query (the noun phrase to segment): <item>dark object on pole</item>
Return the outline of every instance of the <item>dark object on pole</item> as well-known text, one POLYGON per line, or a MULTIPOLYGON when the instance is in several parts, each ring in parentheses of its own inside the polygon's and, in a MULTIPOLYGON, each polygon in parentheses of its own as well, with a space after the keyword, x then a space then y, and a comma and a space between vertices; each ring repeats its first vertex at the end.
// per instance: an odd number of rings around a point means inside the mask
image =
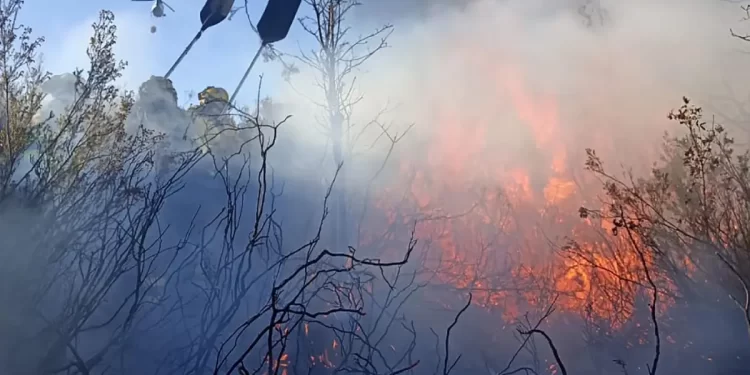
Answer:
POLYGON ((200 12, 200 19, 202 24, 201 31, 205 31, 209 28, 218 24, 228 17, 233 7, 234 0, 207 0, 200 12))
POLYGON ((200 13, 200 17, 202 25, 201 28, 168 71, 164 77, 164 78, 168 78, 192 48, 195 43, 201 38, 203 32, 209 28, 216 25, 226 19, 230 13, 234 3, 234 0, 207 0, 200 13))
POLYGON ((265 9, 257 25, 257 29, 261 39, 264 44, 271 44, 283 40, 287 36, 301 4, 301 0, 269 0, 265 9))
POLYGON ((301 4, 301 0, 269 0, 265 9, 257 25, 257 31, 261 39, 261 45, 254 56, 226 106, 225 111, 232 105, 252 69, 256 63, 264 48, 269 44, 277 42, 286 38, 301 4))

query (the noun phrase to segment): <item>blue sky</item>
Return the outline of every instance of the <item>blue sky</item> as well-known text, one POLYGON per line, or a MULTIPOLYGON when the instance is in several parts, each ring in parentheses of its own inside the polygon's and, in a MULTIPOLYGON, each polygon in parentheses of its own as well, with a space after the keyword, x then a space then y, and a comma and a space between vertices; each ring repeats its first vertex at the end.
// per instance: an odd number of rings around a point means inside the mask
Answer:
MULTIPOLYGON (((23 23, 33 28, 35 36, 45 36, 46 40, 43 50, 45 68, 55 74, 72 71, 76 67, 85 68, 87 60, 85 50, 91 31, 91 25, 96 19, 101 8, 115 12, 119 39, 116 51, 118 57, 129 62, 123 81, 127 88, 134 89, 151 75, 164 75, 168 69, 200 27, 199 12, 205 0, 173 0, 169 3, 177 12, 167 11, 167 17, 156 19, 150 15, 151 3, 126 0, 91 0, 61 1, 27 0, 20 17, 23 23), (150 25, 155 25, 158 31, 154 34, 150 33, 150 25)), ((191 91, 197 92, 210 85, 225 87, 231 94, 259 45, 258 40, 248 24, 244 11, 239 11, 231 21, 226 21, 208 30, 171 77, 183 103, 187 100, 186 92, 191 91)), ((264 93, 272 95, 281 83, 279 76, 280 69, 276 64, 259 62, 244 87, 238 99, 239 103, 250 103, 255 97, 259 74, 264 73, 264 93)), ((288 39, 280 43, 278 47, 295 48, 301 34, 300 26, 295 23, 288 39)), ((266 1, 250 0, 250 13, 256 22, 265 7, 266 1)), ((244 4, 244 0, 236 0, 236 5, 244 4)))

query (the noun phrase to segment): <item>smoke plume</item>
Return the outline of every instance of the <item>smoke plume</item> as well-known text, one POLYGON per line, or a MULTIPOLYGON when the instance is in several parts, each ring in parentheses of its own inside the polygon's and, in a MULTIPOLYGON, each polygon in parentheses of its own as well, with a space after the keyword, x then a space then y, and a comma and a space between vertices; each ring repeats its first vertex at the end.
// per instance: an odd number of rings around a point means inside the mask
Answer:
MULTIPOLYGON (((726 118, 735 118, 731 104, 716 99, 742 89, 744 79, 742 42, 730 36, 729 27, 736 28, 743 12, 734 4, 717 0, 654 1, 636 0, 625 2, 518 0, 427 1, 367 1, 352 20, 360 25, 350 33, 368 34, 367 26, 393 21, 395 29, 389 40, 390 47, 379 51, 356 75, 355 89, 363 96, 352 114, 354 124, 376 124, 353 147, 356 160, 345 161, 347 182, 354 212, 366 216, 371 202, 360 198, 390 154, 384 186, 396 181, 403 165, 428 171, 408 182, 431 179, 431 186, 447 186, 459 195, 423 197, 412 190, 419 207, 436 207, 450 214, 462 212, 476 199, 467 193, 499 183, 498 177, 513 179, 515 169, 525 169, 530 189, 545 195, 554 175, 582 171, 585 147, 601 149, 607 162, 646 165, 654 161, 663 132, 676 130, 665 116, 685 95, 707 104, 726 118), (392 124, 391 132, 411 131, 390 151, 379 130, 392 124), (567 158, 558 166, 560 154, 567 158)), ((336 166, 331 163, 326 114, 317 103, 325 102, 316 73, 302 69, 273 101, 265 103, 260 116, 278 123, 288 114, 295 117, 280 128, 278 147, 269 152, 269 199, 274 201, 281 190, 285 194, 268 211, 277 211, 287 234, 283 248, 306 242, 306 234, 316 232, 316 218, 323 216, 322 200, 336 166)), ((177 236, 184 231, 186 240, 172 239, 174 243, 195 244, 214 226, 219 234, 223 220, 213 220, 215 213, 227 212, 226 227, 234 225, 234 206, 224 209, 225 200, 245 211, 239 231, 251 227, 253 203, 244 206, 244 187, 235 195, 225 195, 220 154, 187 174, 185 185, 164 207, 165 220, 177 236), (193 212, 202 213, 195 223, 190 222, 193 212)), ((169 82, 154 76, 140 87, 138 100, 127 124, 131 131, 141 125, 166 132, 166 143, 176 151, 190 150, 203 130, 179 103, 169 82)), ((57 76, 43 88, 51 97, 42 112, 63 110, 73 101, 71 75, 57 76)), ((193 332, 173 334, 172 330, 183 331, 181 317, 151 334, 166 347, 189 337, 193 332)), ((244 244, 246 232, 228 241, 205 242, 206 254, 244 244)), ((432 328, 432 319, 419 302, 413 304, 410 318, 432 328)), ((486 334, 488 330, 474 319, 465 319, 466 333, 486 334)), ((150 348, 146 335, 138 349, 150 353, 155 364, 165 353, 150 348)), ((253 188, 262 181, 249 172, 235 178, 253 188)), ((203 286, 179 280, 172 287, 198 291, 203 286)), ((583 354, 563 339, 568 358, 583 354)), ((476 357, 469 339, 456 348, 476 357)), ((420 341, 420 348, 434 358, 431 341, 420 341)), ((14 220, 7 233, 17 232, 26 222, 14 220)), ((195 255, 196 275, 207 261, 195 255)), ((377 232, 378 215, 364 231, 377 232)), ((479 229, 499 232, 490 221, 479 229)), ((462 277, 473 271, 467 267, 455 272, 462 277)), ((19 246, 9 236, 4 247, 19 246)), ((4 350, 14 341, 0 341, 4 350)), ((490 250, 500 252, 507 248, 497 245, 490 250)), ((203 308, 209 304, 196 303, 196 312, 203 308)), ((565 335, 579 335, 577 327, 565 335)), ((140 356, 132 362, 141 367, 140 356)), ((351 223, 361 219, 352 214, 351 223)))
MULTIPOLYGON (((665 115, 686 95, 731 117, 731 109, 714 100, 738 84, 745 56, 738 51, 745 47, 741 41, 730 36, 730 28, 741 28, 742 11, 737 5, 717 0, 603 2, 579 1, 548 2, 539 0, 521 1, 474 0, 451 5, 416 2, 372 5, 366 1, 355 18, 371 25, 393 20, 396 28, 389 40, 390 48, 380 51, 357 76, 357 88, 365 95, 355 114, 359 123, 367 123, 389 102, 394 108, 386 116, 400 124, 416 123, 416 130, 405 142, 419 142, 438 135, 441 113, 459 117, 456 122, 464 134, 473 134, 482 123, 490 131, 482 138, 486 148, 498 158, 493 162, 530 157, 532 143, 529 125, 517 103, 520 89, 531 103, 554 102, 558 141, 568 142, 568 148, 580 150, 605 143, 618 146, 613 158, 638 149, 653 151, 665 130, 674 130, 665 115)), ((297 105, 296 113, 314 113, 319 110, 307 98, 319 99, 322 95, 304 70, 288 91, 278 99, 297 105)), ((297 118, 293 132, 309 146, 323 147, 326 138, 309 125, 315 120, 297 118)), ((402 144, 401 150, 417 150, 402 144)), ((636 162, 651 163, 647 158, 636 162)), ((369 32, 360 26, 361 34, 369 32)))
MULTIPOLYGON (((363 96, 354 115, 356 124, 366 124, 390 104, 390 108, 379 120, 405 128, 412 123, 416 125, 398 146, 390 165, 408 164, 424 171, 432 186, 447 186, 460 195, 434 194, 419 205, 441 208, 455 215, 464 211, 476 200, 468 193, 477 188, 494 188, 498 175, 511 180, 516 168, 526 170, 531 191, 546 195, 545 188, 559 170, 554 158, 565 154, 564 168, 568 174, 584 174, 585 147, 595 148, 615 173, 621 165, 646 168, 657 160, 664 132, 677 133, 681 129, 667 118, 668 111, 680 105, 682 96, 689 96, 730 127, 739 130, 742 108, 736 104, 746 96, 741 84, 747 79, 744 69, 746 44, 730 34, 730 27, 740 34, 744 26, 740 21, 744 13, 737 4, 717 0, 659 1, 506 1, 478 0, 429 5, 425 2, 365 2, 355 19, 363 21, 357 31, 364 36, 379 24, 393 22, 395 30, 389 39, 390 48, 378 52, 358 74, 356 86, 363 96)), ((287 136, 296 140, 296 150, 303 154, 323 154, 328 145, 326 135, 316 130, 315 119, 303 114, 320 113, 315 103, 325 102, 312 72, 302 71, 280 100, 289 104, 297 116, 287 136)), ((353 191, 363 191, 373 168, 350 168, 353 191)), ((386 151, 381 148, 362 151, 376 167, 386 151)), ((730 343, 731 327, 712 333, 730 343)), ((724 344, 734 354, 740 346, 724 344)), ((690 315, 703 319, 697 311, 691 309, 690 315)), ((381 135, 375 130, 370 141, 381 135)), ((720 352, 722 347, 707 344, 720 352)))

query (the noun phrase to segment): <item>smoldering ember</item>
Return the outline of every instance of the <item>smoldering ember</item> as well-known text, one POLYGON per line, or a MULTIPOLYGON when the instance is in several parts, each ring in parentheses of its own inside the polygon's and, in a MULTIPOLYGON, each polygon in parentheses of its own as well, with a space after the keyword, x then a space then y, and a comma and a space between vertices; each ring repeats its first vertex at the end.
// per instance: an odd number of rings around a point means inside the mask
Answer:
POLYGON ((741 1, 472 0, 444 1, 304 0, 295 15, 296 1, 215 1, 168 4, 154 1, 151 15, 142 2, 102 2, 111 9, 82 16, 93 21, 80 52, 37 30, 68 23, 60 5, 23 4, 21 0, 0 1, 0 375, 61 374, 369 374, 737 375, 750 373, 750 99, 748 64, 750 9, 741 1), (198 27, 198 13, 204 28, 173 64, 198 27), (77 71, 63 63, 81 60, 77 71))

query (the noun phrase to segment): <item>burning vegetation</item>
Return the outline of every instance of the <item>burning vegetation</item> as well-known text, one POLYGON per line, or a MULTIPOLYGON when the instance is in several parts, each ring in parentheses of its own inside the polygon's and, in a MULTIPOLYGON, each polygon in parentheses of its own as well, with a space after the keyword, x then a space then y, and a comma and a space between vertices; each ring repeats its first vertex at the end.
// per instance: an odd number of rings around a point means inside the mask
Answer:
POLYGON ((750 160, 739 124, 721 125, 686 97, 667 117, 660 98, 632 104, 645 88, 629 84, 647 63, 615 63, 622 54, 576 52, 577 69, 546 71, 541 59, 564 54, 509 40, 500 53, 465 35, 448 19, 498 18, 512 29, 523 11, 587 41, 618 33, 605 23, 626 20, 627 7, 603 8, 599 1, 572 2, 561 11, 473 1, 436 22, 461 43, 428 39, 405 65, 422 64, 415 80, 421 95, 413 95, 404 82, 407 111, 380 111, 363 122, 356 75, 399 36, 388 23, 359 38, 350 33, 348 17, 358 2, 306 0, 300 24, 317 48, 314 53, 292 54, 272 45, 260 47, 269 62, 283 66, 291 85, 311 106, 258 99, 250 109, 236 107, 224 97, 214 111, 204 102, 182 109, 170 79, 153 76, 135 95, 116 88, 124 65, 112 56, 117 33, 113 13, 104 11, 93 26, 88 69, 54 77, 37 68, 36 55, 41 42, 15 23, 22 1, 0 1, 0 97, 0 302, 0 373, 19 374, 426 374, 738 374, 750 365, 750 160), (626 110, 637 107, 642 113, 627 116, 608 105, 609 95, 617 96, 626 110), (606 121, 633 121, 648 122, 621 133, 606 121), (612 90, 599 89, 596 77, 619 77, 612 90), (316 96, 296 87, 315 74, 316 96), (420 121, 402 126, 387 121, 395 114, 420 121), (317 125, 324 135, 320 144, 305 130, 317 125), (420 53, 437 62, 423 64, 420 53))
MULTIPOLYGON (((463 118, 459 107, 439 106, 430 125, 434 138, 426 142, 423 158, 410 165, 406 159, 401 166, 403 173, 393 191, 408 185, 405 205, 427 219, 418 222, 418 238, 434 238, 437 254, 430 266, 439 279, 465 291, 474 291, 476 304, 499 307, 509 319, 517 318, 530 308, 543 308, 553 294, 561 296, 556 305, 562 311, 591 314, 590 319, 606 319, 614 328, 630 320, 635 293, 633 282, 640 283, 643 278, 643 264, 634 252, 612 250, 635 246, 622 236, 612 236, 614 228, 610 220, 587 217, 581 221, 579 207, 601 204, 596 198, 601 183, 591 175, 572 173, 586 161, 576 147, 578 141, 568 143, 559 123, 563 120, 555 97, 535 95, 524 84, 522 71, 512 70, 496 78, 497 93, 488 99, 512 103, 516 118, 531 139, 517 155, 498 154, 494 145, 488 144, 495 123, 488 119, 463 118), (566 239, 572 243, 563 254, 559 250, 560 240, 566 239), (465 120, 471 122, 474 132, 466 132, 465 120)), ((395 213, 390 215, 392 221, 403 220, 395 213)))

